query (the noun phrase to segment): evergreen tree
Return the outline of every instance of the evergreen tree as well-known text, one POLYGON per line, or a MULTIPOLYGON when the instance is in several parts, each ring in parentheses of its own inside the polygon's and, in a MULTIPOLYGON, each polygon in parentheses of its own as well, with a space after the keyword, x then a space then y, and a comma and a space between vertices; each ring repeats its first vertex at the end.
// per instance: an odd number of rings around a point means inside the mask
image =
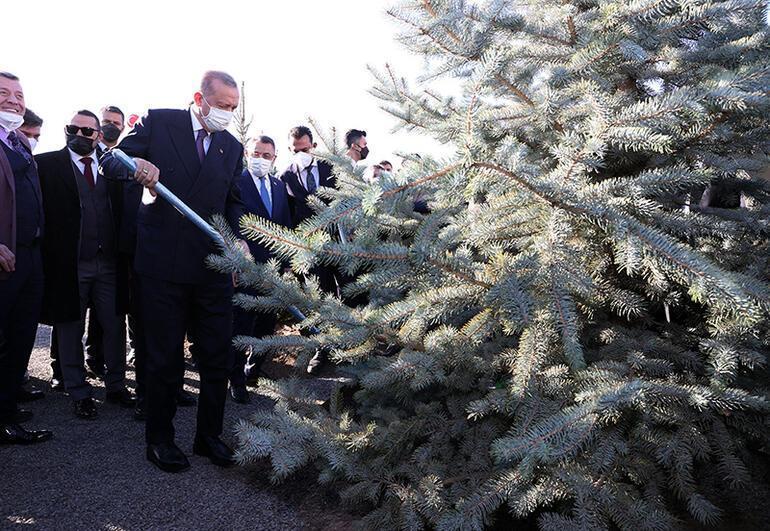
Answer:
POLYGON ((692 519, 701 524, 717 524, 740 500, 766 487, 769 424, 766 361, 769 344, 768 185, 757 176, 768 165, 770 98, 770 39, 763 0, 576 0, 500 1, 424 0, 406 3, 388 12, 404 24, 403 44, 426 57, 428 72, 415 89, 389 67, 376 72, 372 93, 402 126, 457 146, 451 161, 410 156, 400 171, 371 183, 335 148, 322 155, 336 166, 339 189, 319 191, 330 203, 316 201, 317 215, 292 232, 251 216, 241 222, 245 234, 269 244, 302 275, 321 262, 358 275, 346 293, 369 292, 370 304, 353 309, 320 292, 311 275, 303 284, 276 264, 256 266, 230 248, 211 262, 222 270, 236 270, 264 296, 237 298, 244 307, 277 311, 294 305, 309 317, 302 325, 318 334, 237 340, 266 354, 297 347, 305 361, 320 344, 330 349, 332 359, 356 379, 352 394, 340 387, 325 404, 299 380, 260 381, 261 392, 276 399, 276 406, 238 425, 241 461, 270 458, 275 481, 313 463, 322 483, 340 485, 343 500, 370 507, 362 523, 369 528, 481 529, 506 512, 516 519, 535 518, 542 529, 670 529, 692 519), (442 97, 429 87, 432 80, 449 76, 462 81, 461 98, 442 97), (741 206, 701 200, 706 189, 741 196, 741 206), (428 199, 429 215, 413 211, 417 197, 428 199), (339 225, 350 235, 344 243, 332 236, 339 225))

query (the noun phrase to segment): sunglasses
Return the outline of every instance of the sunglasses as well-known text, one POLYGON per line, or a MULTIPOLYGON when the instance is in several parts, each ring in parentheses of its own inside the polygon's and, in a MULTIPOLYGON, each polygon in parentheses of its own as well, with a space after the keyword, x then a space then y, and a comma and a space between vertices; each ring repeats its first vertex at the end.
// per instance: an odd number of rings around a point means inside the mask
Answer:
POLYGON ((93 136, 99 130, 89 127, 82 127, 74 125, 66 125, 65 128, 66 134, 76 135, 80 130, 84 136, 89 137, 93 136))

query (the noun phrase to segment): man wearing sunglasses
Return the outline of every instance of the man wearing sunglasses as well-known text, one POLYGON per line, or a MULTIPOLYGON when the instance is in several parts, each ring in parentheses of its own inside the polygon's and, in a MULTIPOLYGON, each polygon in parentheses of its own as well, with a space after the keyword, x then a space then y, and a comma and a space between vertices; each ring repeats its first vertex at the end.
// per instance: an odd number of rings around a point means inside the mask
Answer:
POLYGON ((36 159, 39 167, 47 232, 43 247, 43 263, 46 276, 43 317, 44 322, 55 324, 59 350, 59 358, 65 389, 74 401, 74 412, 77 417, 90 420, 96 418, 97 412, 91 387, 87 380, 82 348, 86 309, 91 308, 90 318, 98 320, 103 331, 102 344, 106 368, 104 379, 108 402, 132 409, 136 402, 125 386, 125 345, 118 316, 126 312, 118 307, 116 265, 119 214, 122 208, 122 186, 99 177, 97 144, 102 139, 101 126, 98 117, 86 109, 76 113, 65 127, 66 146, 61 150, 38 155, 36 159))
MULTIPOLYGON (((176 445, 173 421, 176 410, 176 397, 184 377, 184 360, 181 346, 188 328, 194 334, 200 380, 196 434, 193 444, 193 453, 209 458, 217 466, 228 466, 234 463, 233 452, 221 440, 228 377, 234 361, 231 349, 233 279, 206 266, 205 258, 210 254, 219 252, 216 246, 205 234, 184 218, 168 203, 155 197, 152 191, 158 180, 206 220, 217 214, 225 216, 235 231, 244 208, 238 183, 242 173, 243 146, 226 130, 239 103, 238 84, 225 72, 211 71, 204 75, 191 107, 184 110, 156 109, 150 111, 116 147, 134 158, 136 164, 135 181, 145 187, 136 216, 136 247, 134 267, 138 277, 140 311, 146 354, 146 427, 147 459, 165 472, 179 472, 190 467, 189 460, 176 445)), ((114 149, 102 156, 101 166, 106 178, 127 179, 127 170, 113 157, 114 149)))

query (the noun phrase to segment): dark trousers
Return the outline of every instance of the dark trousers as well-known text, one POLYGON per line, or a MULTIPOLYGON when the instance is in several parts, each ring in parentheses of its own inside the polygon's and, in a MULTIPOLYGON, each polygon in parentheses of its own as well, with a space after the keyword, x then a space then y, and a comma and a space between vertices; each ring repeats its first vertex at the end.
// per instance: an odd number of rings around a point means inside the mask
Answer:
MULTIPOLYGON (((89 367, 104 367, 104 353, 102 348, 103 336, 103 330, 97 319, 93 319, 89 318, 85 344, 85 356, 86 362, 89 367)), ((126 333, 128 336, 130 349, 136 350, 136 331, 137 325, 134 312, 129 312, 126 319, 121 319, 120 325, 121 329, 121 333, 125 341, 126 333)), ((93 308, 88 311, 92 312, 93 308)))
POLYGON ((39 319, 42 307, 43 289, 43 270, 39 244, 28 247, 19 245, 16 251, 16 269, 6 280, 0 280, 0 423, 12 423, 17 408, 16 399, 34 344, 39 319))
MULTIPOLYGON (((277 316, 273 313, 248 312, 237 306, 234 310, 233 327, 233 337, 240 335, 259 338, 273 334, 277 323, 277 316)), ((233 368, 230 375, 230 383, 234 386, 243 386, 246 382, 246 373, 257 374, 264 360, 264 354, 252 355, 249 350, 239 350, 231 345, 232 354, 234 359, 233 368)))
POLYGON ((200 380, 200 391, 197 414, 197 435, 220 436, 222 428, 228 376, 232 369, 232 354, 229 346, 232 335, 232 284, 223 274, 222 281, 199 285, 175 283, 140 275, 140 300, 145 342, 147 353, 145 401, 147 409, 146 440, 148 444, 171 443, 174 439, 173 419, 176 411, 176 395, 183 381, 184 359, 179 347, 183 342, 189 324, 195 332, 200 380))
POLYGON ((86 308, 91 307, 91 319, 98 319, 104 331, 102 347, 105 354, 106 370, 104 379, 107 392, 116 392, 125 389, 125 340, 121 333, 120 321, 124 318, 116 314, 116 268, 114 259, 100 254, 89 260, 80 260, 78 264, 79 296, 80 300, 81 316, 80 321, 56 322, 60 361, 65 388, 70 396, 76 401, 91 397, 92 389, 87 380, 81 348, 85 328, 86 308))
POLYGON ((143 399, 145 395, 146 385, 146 376, 147 350, 144 329, 144 324, 141 316, 142 306, 140 300, 140 279, 131 266, 129 284, 129 334, 133 336, 131 340, 131 346, 134 350, 134 365, 136 384, 136 394, 139 399, 143 399))

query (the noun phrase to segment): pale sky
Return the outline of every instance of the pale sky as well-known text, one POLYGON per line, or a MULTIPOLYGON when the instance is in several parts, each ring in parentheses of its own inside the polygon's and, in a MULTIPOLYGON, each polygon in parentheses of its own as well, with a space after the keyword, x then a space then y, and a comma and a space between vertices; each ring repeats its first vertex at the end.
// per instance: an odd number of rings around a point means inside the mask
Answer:
POLYGON ((375 163, 386 157, 394 161, 393 151, 448 153, 431 139, 406 133, 390 134, 396 120, 378 108, 378 101, 366 92, 373 82, 366 65, 381 66, 388 62, 409 79, 415 80, 423 67, 422 59, 411 55, 393 39, 399 28, 384 12, 394 1, 366 0, 296 0, 292 2, 270 2, 133 0, 126 2, 99 2, 39 0, 7 3, 3 7, 5 49, 0 60, 0 68, 20 76, 27 103, 45 122, 36 154, 64 147, 63 128, 77 109, 84 108, 97 112, 106 104, 118 105, 126 114, 143 114, 147 108, 185 108, 197 89, 202 72, 209 69, 225 70, 246 84, 247 110, 253 117, 252 134, 268 134, 276 140, 280 167, 287 165, 287 130, 313 116, 325 129, 335 125, 341 133, 353 127, 366 130, 371 152, 366 162, 375 163))

